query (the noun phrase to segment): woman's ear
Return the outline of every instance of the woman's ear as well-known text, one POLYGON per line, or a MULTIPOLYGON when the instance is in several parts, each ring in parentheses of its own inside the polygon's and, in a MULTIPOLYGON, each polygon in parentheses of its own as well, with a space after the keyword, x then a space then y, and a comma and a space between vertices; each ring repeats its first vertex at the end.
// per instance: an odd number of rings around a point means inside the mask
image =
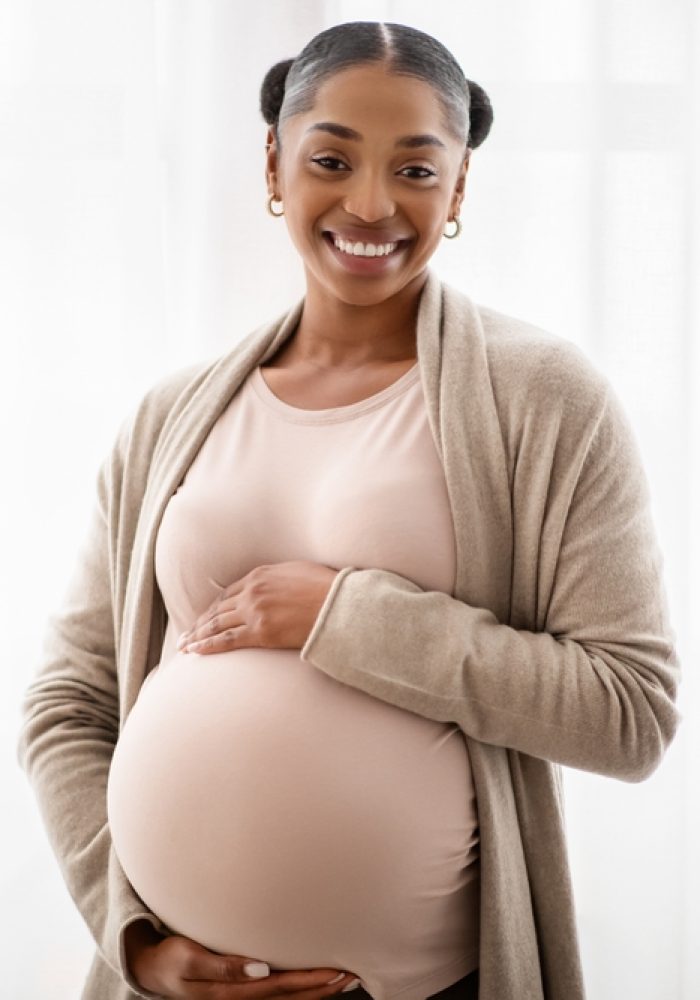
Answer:
POLYGON ((266 169, 265 171, 268 193, 272 194, 277 192, 278 177, 278 151, 276 131, 273 125, 268 128, 265 145, 266 151, 266 169))
POLYGON ((460 167, 452 198, 451 211, 453 215, 458 215, 461 207, 465 192, 466 178, 469 166, 470 158, 470 150, 468 150, 460 166, 460 167))

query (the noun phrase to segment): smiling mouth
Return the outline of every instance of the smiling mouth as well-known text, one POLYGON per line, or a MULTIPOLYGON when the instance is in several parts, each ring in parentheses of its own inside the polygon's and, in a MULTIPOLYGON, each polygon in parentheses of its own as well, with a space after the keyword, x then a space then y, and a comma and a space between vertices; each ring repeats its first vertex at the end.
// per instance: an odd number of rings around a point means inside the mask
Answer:
POLYGON ((403 249, 409 241, 404 239, 386 243, 380 243, 346 240, 329 231, 325 231, 322 236, 336 251, 350 258, 364 260, 370 260, 381 259, 392 256, 403 249))

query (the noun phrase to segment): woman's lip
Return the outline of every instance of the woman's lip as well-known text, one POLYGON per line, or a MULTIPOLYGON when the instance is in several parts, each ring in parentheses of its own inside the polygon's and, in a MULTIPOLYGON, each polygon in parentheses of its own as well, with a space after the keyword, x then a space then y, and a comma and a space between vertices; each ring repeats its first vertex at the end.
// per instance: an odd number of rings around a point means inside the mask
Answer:
POLYGON ((360 255, 349 254, 336 247, 334 241, 332 232, 325 232, 324 241, 328 246, 335 259, 348 271, 358 274, 367 274, 380 273, 394 264, 396 258, 400 257, 408 245, 408 241, 398 241, 398 245, 391 253, 379 256, 367 257, 360 255))

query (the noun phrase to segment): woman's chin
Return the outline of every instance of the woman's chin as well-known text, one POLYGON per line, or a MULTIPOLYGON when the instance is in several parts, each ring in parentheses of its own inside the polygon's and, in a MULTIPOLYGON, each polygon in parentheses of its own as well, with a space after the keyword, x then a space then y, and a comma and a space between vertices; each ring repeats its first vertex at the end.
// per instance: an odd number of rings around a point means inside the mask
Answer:
POLYGON ((354 261, 349 264, 336 258, 321 260, 314 260, 313 264, 305 263, 305 269, 308 287, 315 286, 322 288, 324 292, 349 305, 364 306, 377 305, 396 295, 425 275, 427 261, 408 261, 411 243, 397 259, 371 270, 371 266, 362 270, 364 262, 358 268, 354 261))

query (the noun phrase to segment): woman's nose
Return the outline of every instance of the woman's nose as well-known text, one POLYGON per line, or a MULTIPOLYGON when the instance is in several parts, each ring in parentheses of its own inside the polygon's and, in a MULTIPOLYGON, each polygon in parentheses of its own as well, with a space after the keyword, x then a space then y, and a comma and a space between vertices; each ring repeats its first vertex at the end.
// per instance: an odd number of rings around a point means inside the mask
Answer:
POLYGON ((366 175, 356 178, 345 194, 344 207, 347 213, 355 216, 367 222, 376 222, 391 216, 395 213, 395 204, 385 183, 380 177, 366 175))

